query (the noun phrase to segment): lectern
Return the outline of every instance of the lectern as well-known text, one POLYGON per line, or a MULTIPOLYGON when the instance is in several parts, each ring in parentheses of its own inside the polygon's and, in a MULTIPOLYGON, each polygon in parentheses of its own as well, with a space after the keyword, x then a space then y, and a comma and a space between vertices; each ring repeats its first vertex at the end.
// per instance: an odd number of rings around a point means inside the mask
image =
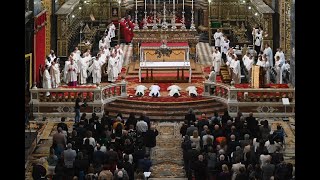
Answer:
POLYGON ((261 67, 257 65, 253 65, 252 68, 251 85, 252 88, 260 88, 264 87, 264 72, 263 67, 261 67))

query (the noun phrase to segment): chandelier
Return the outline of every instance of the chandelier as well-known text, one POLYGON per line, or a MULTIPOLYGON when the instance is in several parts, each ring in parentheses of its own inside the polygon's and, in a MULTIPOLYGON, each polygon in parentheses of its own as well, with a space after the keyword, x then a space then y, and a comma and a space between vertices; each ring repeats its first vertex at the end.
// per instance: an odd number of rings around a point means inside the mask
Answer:
POLYGON ((160 49, 156 49, 155 54, 159 55, 156 57, 159 58, 162 56, 166 56, 170 57, 170 56, 172 52, 172 50, 167 46, 167 42, 166 40, 162 40, 162 43, 160 47, 158 48, 160 49))

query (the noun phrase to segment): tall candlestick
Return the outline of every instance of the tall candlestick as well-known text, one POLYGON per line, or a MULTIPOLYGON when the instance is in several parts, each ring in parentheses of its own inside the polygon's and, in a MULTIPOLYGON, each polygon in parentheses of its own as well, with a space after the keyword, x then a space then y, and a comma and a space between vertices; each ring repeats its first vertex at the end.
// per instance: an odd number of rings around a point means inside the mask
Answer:
POLYGON ((137 9, 137 0, 136 1, 136 11, 137 9))
POLYGON ((183 12, 184 10, 184 0, 183 1, 183 12))
POLYGON ((175 0, 173 0, 173 9, 175 9, 175 0))
POLYGON ((156 8, 156 0, 154 0, 154 11, 156 8))
POLYGON ((192 11, 193 9, 193 0, 192 1, 192 11))
POLYGON ((145 1, 145 12, 146 10, 146 0, 145 1))

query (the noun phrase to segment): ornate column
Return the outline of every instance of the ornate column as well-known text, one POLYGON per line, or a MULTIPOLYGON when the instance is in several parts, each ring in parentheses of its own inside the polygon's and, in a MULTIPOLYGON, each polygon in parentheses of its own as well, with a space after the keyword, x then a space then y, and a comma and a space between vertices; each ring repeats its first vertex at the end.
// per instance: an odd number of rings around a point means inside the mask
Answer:
POLYGON ((290 78, 292 86, 295 87, 295 0, 292 0, 291 7, 290 15, 291 29, 291 35, 290 39, 291 45, 291 50, 290 67, 290 78))
MULTIPOLYGON (((51 0, 45 0, 44 3, 44 8, 47 9, 47 13, 46 16, 47 20, 46 29, 46 39, 45 37, 46 41, 45 46, 46 50, 46 54, 47 56, 50 52, 51 48, 51 20, 52 8, 52 4, 51 0)), ((54 50, 55 52, 57 51, 55 50, 54 50)))
POLYGON ((283 0, 281 1, 280 2, 280 8, 279 12, 280 16, 280 46, 283 50, 285 54, 286 59, 288 59, 290 57, 291 51, 291 42, 290 44, 291 36, 291 23, 290 19, 291 5, 292 0, 283 0))

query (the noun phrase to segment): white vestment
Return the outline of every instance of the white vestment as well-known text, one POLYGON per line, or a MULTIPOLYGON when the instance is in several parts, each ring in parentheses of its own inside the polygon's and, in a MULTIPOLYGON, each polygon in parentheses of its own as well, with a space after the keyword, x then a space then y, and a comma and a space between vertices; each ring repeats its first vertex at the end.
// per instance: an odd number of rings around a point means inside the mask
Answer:
POLYGON ((108 81, 115 82, 118 75, 118 72, 116 60, 114 57, 110 57, 108 63, 107 73, 108 75, 108 81))
POLYGON ((119 57, 118 68, 119 73, 121 73, 122 66, 123 64, 124 54, 122 49, 120 48, 116 49, 118 50, 113 49, 112 53, 113 51, 116 55, 117 56, 119 57), (118 53, 115 53, 116 52, 118 53))
POLYGON ((92 72, 93 82, 94 84, 102 82, 101 81, 101 65, 102 65, 98 60, 94 60, 94 61, 90 67, 89 66, 89 71, 92 72))
POLYGON ((51 77, 52 85, 53 88, 57 88, 59 86, 60 82, 60 74, 59 65, 57 62, 55 65, 51 66, 50 73, 51 77))
POLYGON ((101 38, 101 40, 99 40, 99 49, 101 49, 101 47, 105 47, 106 45, 105 40, 104 42, 101 38))
POLYGON ((185 90, 189 92, 189 96, 191 96, 191 93, 195 94, 197 96, 198 95, 197 92, 197 88, 194 86, 189 86, 186 88, 187 89, 185 90))
POLYGON ((53 60, 57 57, 55 55, 49 54, 49 56, 48 57, 52 60, 49 62, 55 61, 53 60))
POLYGON ((86 58, 81 58, 78 62, 79 75, 80 79, 80 84, 85 84, 87 83, 87 79, 88 75, 87 72, 89 64, 89 62, 88 58, 84 57, 86 58))
POLYGON ((245 56, 247 57, 243 59, 243 62, 248 72, 248 76, 250 76, 247 78, 251 79, 251 75, 252 71, 251 68, 252 70, 252 66, 254 62, 254 60, 249 58, 250 57, 245 56))
POLYGON ((255 46, 261 46, 262 38, 262 34, 260 33, 261 34, 256 33, 255 36, 255 44, 254 42, 255 46))
MULTIPOLYGON (((52 88, 51 83, 51 77, 49 72, 48 69, 45 69, 43 73, 43 88, 46 89, 50 89, 52 88)), ((50 95, 50 92, 46 92, 46 96, 50 95)))
POLYGON ((285 83, 283 81, 284 77, 283 79, 283 73, 285 70, 289 70, 290 69, 290 65, 285 63, 281 66, 280 75, 280 84, 281 84, 285 83))
POLYGON ((105 46, 103 47, 109 48, 111 47, 110 43, 111 43, 110 31, 107 36, 106 36, 104 40, 105 44, 105 46))
POLYGON ((275 62, 275 66, 274 67, 277 74, 276 77, 276 84, 280 84, 280 80, 282 84, 282 73, 281 69, 280 60, 275 62))
POLYGON ((74 64, 69 63, 71 64, 68 64, 67 69, 67 78, 68 82, 73 82, 77 81, 77 76, 78 68, 77 64, 73 63, 74 64))
POLYGON ((229 48, 229 44, 230 42, 228 39, 226 42, 225 40, 222 44, 221 48, 221 52, 225 53, 226 55, 229 48))
POLYGON ((144 91, 148 89, 146 86, 142 85, 139 85, 134 88, 136 90, 135 94, 137 97, 138 93, 142 93, 142 97, 144 95, 144 91))
POLYGON ((168 87, 167 90, 170 91, 169 94, 169 96, 173 96, 176 92, 180 97, 179 89, 180 90, 182 89, 178 86, 176 85, 172 85, 168 87))
MULTIPOLYGON (((79 63, 77 62, 79 61, 81 57, 81 53, 74 52, 73 55, 73 57, 72 57, 75 63, 79 63)), ((80 51, 79 50, 79 52, 80 52, 80 51)))
POLYGON ((280 58, 280 63, 282 66, 285 62, 285 56, 283 52, 282 51, 278 52, 280 51, 277 51, 274 57, 276 59, 277 56, 281 57, 280 58))
POLYGON ((114 24, 113 23, 109 25, 109 27, 110 37, 113 38, 115 37, 115 31, 116 29, 114 24))
POLYGON ((216 32, 214 33, 215 45, 216 47, 220 47, 221 43, 222 36, 223 36, 222 32, 216 32))
POLYGON ((271 67, 273 67, 273 53, 271 48, 269 47, 267 48, 263 51, 263 54, 266 54, 266 56, 271 67))
POLYGON ((67 85, 68 81, 67 75, 68 71, 68 65, 70 64, 70 60, 66 60, 68 61, 65 61, 65 64, 63 72, 63 80, 67 85))
POLYGON ((211 71, 209 75, 208 81, 209 80, 211 82, 216 82, 216 75, 215 71, 211 71))
POLYGON ((259 61, 258 59, 257 65, 260 65, 258 66, 263 67, 266 73, 265 76, 265 84, 269 84, 270 82, 270 66, 268 61, 259 61))
POLYGON ((214 52, 213 55, 213 64, 215 71, 215 72, 219 73, 220 72, 221 62, 221 57, 222 57, 220 52, 218 51, 219 52, 214 52))
POLYGON ((234 61, 233 66, 233 73, 234 77, 233 75, 233 79, 235 83, 236 84, 240 84, 241 82, 241 72, 240 61, 238 60, 236 61, 234 61))
POLYGON ((160 92, 160 87, 157 85, 151 85, 149 89, 150 91, 149 96, 152 96, 152 94, 156 95, 158 93, 159 98, 160 97, 160 93, 159 90, 160 92))

